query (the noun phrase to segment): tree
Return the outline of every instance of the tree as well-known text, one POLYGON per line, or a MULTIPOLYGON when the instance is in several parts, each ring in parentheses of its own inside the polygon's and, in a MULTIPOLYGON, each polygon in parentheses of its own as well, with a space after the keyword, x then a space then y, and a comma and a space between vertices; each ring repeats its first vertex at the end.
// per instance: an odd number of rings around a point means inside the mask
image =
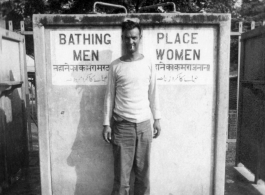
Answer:
POLYGON ((246 20, 247 21, 261 21, 265 19, 265 1, 263 0, 244 0, 243 5, 242 3, 242 7, 240 11, 240 12, 242 19, 246 20))
MULTIPOLYGON (((156 1, 150 0, 114 0, 104 0, 104 2, 109 3, 117 4, 125 6, 130 13, 138 12, 140 7, 141 7, 158 4, 160 3, 171 2, 175 3, 178 11, 186 13, 193 13, 198 12, 206 6, 208 1, 210 2, 210 0, 154 0, 156 1)), ((52 13, 58 13, 73 14, 80 13, 78 14, 91 13, 93 10, 93 4, 97 1, 95 0, 86 1, 84 0, 48 0, 48 4, 47 6, 49 11, 47 12, 52 13)), ((102 6, 98 6, 97 11, 101 13, 117 13, 122 12, 122 10, 115 8, 106 7, 102 6)), ((164 8, 165 12, 173 10, 168 6, 164 8)), ((150 12, 157 12, 157 9, 151 9, 147 11, 150 12)))
MULTIPOLYGON (((103 2, 115 4, 124 5, 130 13, 138 12, 140 7, 148 6, 157 4, 162 3, 171 2, 175 3, 177 11, 184 13, 195 13, 199 12, 203 10, 210 13, 233 13, 234 9, 234 5, 237 0, 153 0, 103 0, 103 2)), ((97 0, 48 0, 45 4, 43 0, 28 0, 26 1, 22 1, 15 3, 15 7, 14 10, 24 18, 31 17, 34 13, 63 14, 85 14, 93 12, 93 6, 96 1, 97 0)), ((123 11, 120 9, 107 7, 99 5, 96 10, 101 13, 118 13, 123 11)), ((162 8, 164 12, 168 12, 172 10, 169 5, 162 8)), ((159 9, 151 9, 147 12, 159 12, 159 9)))

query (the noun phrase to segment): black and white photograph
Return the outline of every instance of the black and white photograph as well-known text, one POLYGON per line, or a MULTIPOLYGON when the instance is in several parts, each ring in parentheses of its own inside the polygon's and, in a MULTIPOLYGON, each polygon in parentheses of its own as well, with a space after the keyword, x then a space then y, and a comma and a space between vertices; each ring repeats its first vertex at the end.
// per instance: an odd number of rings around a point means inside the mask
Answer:
POLYGON ((0 0, 0 195, 265 195, 265 87, 265 0, 137 0, 0 0))

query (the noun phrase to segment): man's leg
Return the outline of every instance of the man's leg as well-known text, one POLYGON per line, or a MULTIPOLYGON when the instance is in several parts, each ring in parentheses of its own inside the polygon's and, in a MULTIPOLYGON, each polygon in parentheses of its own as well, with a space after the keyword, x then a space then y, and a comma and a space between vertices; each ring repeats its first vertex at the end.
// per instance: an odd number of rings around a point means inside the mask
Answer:
POLYGON ((136 127, 137 137, 136 146, 135 157, 134 168, 135 174, 135 178, 134 195, 150 195, 150 182, 149 178, 150 172, 150 155, 152 138, 151 125, 149 120, 141 123, 138 123, 136 127))
POLYGON ((112 139, 113 146, 114 162, 114 177, 115 175, 113 190, 111 195, 129 195, 129 191, 130 187, 129 183, 130 181, 130 176, 133 164, 135 152, 136 135, 135 128, 135 123, 132 123, 124 120, 120 122, 115 121, 113 126, 112 139))

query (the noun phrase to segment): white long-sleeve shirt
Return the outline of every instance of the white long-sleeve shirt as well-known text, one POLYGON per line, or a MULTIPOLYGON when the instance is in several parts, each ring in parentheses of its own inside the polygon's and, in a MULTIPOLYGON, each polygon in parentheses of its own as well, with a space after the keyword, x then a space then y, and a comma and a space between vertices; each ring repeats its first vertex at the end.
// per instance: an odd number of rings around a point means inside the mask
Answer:
POLYGON ((119 58, 111 63, 108 76, 108 80, 105 97, 104 104, 104 118, 103 125, 110 125, 110 122, 113 112, 122 118, 131 122, 137 123, 142 122, 151 118, 150 107, 152 112, 154 119, 160 119, 161 117, 158 96, 157 92, 156 77, 156 68, 149 60, 144 57, 143 59, 135 61, 129 62, 121 61, 119 58))

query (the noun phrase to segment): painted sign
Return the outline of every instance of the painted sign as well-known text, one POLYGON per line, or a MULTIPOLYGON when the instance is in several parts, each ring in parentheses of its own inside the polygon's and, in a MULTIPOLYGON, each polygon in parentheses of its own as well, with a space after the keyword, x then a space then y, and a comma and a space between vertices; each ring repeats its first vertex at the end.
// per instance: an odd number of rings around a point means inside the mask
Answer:
POLYGON ((74 31, 51 31, 51 51, 52 81, 52 85, 105 85, 107 82, 107 76, 110 63, 121 55, 121 32, 117 29, 113 29, 110 31, 99 29, 94 30, 74 31))
MULTIPOLYGON (((215 33, 214 28, 206 28, 202 31, 195 28, 177 28, 175 27, 164 29, 160 27, 155 29, 151 28, 143 30, 143 38, 141 48, 142 52, 155 63, 157 71, 157 79, 159 84, 183 84, 187 85, 202 84, 208 84, 212 83, 213 75, 214 53, 214 39, 215 33)), ((121 56, 122 43, 121 42, 121 31, 117 29, 110 31, 100 30, 81 31, 51 31, 52 81, 53 85, 105 85, 107 82, 107 78, 110 62, 121 56)))
POLYGON ((212 83, 213 76, 214 52, 214 43, 215 31, 213 27, 206 28, 202 29, 186 27, 173 27, 164 29, 160 28, 150 28, 144 30, 143 49, 155 64, 157 69, 157 79, 159 84, 183 84, 187 85, 202 84, 208 84, 212 83))

